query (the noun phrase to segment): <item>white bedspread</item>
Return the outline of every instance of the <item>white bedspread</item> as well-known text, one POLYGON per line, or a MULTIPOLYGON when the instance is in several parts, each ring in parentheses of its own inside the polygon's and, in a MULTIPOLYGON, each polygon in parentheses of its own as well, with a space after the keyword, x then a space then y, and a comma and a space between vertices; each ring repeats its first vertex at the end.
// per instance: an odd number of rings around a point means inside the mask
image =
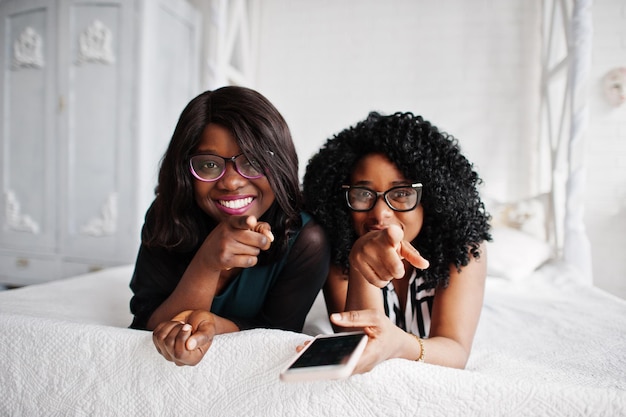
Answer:
MULTIPOLYGON (((279 381, 278 373, 294 353, 294 347, 310 336, 290 332, 260 329, 219 336, 201 363, 195 367, 178 367, 160 357, 152 344, 151 333, 126 329, 132 318, 128 312, 130 267, 117 268, 81 277, 0 293, 0 386, 2 390, 0 416, 88 415, 151 416, 165 415, 248 416, 546 416, 626 416, 626 302, 601 291, 570 282, 567 270, 550 264, 525 281, 511 282, 489 277, 484 309, 467 370, 457 370, 399 359, 387 361, 369 373, 344 380, 288 384, 279 381)), ((327 329, 322 305, 318 302, 309 318, 308 329, 327 329)))

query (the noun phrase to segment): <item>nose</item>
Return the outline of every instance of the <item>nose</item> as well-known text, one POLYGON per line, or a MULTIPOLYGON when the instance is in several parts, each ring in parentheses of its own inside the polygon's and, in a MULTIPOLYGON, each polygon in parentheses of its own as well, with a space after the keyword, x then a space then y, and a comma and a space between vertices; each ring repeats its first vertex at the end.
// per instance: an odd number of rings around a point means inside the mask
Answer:
POLYGON ((388 205, 382 195, 379 195, 374 206, 368 213, 372 217, 376 219, 380 224, 382 220, 387 219, 393 215, 393 211, 388 205))
POLYGON ((225 170, 223 175, 218 181, 221 187, 228 190, 234 190, 239 188, 243 186, 247 180, 236 170, 234 161, 228 161, 225 166, 225 170))

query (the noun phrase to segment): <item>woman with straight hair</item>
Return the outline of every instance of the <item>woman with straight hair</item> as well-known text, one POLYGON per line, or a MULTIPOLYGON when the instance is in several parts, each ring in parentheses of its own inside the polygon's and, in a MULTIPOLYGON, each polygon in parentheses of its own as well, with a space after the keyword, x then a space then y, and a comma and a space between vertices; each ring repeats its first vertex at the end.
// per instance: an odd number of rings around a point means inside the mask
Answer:
POLYGON ((328 272, 329 250, 323 229, 303 211, 298 176, 298 159, 289 128, 278 110, 261 94, 248 88, 229 86, 202 93, 192 100, 183 111, 161 163, 155 200, 147 212, 142 232, 142 240, 130 286, 134 293, 130 305, 134 318, 131 328, 153 330, 153 340, 158 351, 168 360, 180 365, 195 365, 203 358, 215 335, 258 327, 301 331, 307 314, 323 284, 328 272))

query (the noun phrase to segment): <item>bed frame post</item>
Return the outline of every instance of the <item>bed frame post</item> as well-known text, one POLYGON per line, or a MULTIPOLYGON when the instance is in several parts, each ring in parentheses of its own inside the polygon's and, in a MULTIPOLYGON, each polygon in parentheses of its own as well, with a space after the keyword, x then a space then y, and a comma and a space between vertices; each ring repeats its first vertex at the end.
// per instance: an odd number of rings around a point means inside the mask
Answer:
POLYGON ((591 285, 591 252, 583 221, 584 161, 584 132, 587 125, 587 105, 586 82, 590 65, 592 28, 591 9, 592 0, 543 0, 542 28, 543 32, 540 127, 540 155, 550 155, 540 161, 540 188, 548 188, 550 196, 549 217, 547 221, 548 239, 557 257, 579 268, 585 281, 591 285))

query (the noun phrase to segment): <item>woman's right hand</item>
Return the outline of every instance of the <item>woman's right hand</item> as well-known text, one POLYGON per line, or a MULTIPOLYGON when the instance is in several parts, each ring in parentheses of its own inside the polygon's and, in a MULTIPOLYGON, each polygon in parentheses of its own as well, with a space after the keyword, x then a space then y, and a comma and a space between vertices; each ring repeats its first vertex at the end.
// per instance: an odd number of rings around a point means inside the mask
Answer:
POLYGON ((420 269, 428 269, 429 263, 410 243, 404 239, 404 234, 401 228, 395 225, 391 225, 386 229, 370 231, 357 239, 350 252, 350 266, 371 284, 380 288, 384 287, 393 279, 403 278, 405 274, 403 259, 407 260, 410 264, 420 269))
POLYGON ((255 216, 232 216, 226 221, 221 222, 207 237, 199 251, 202 255, 205 265, 210 269, 216 271, 229 270, 235 268, 246 268, 256 265, 260 251, 269 249, 274 237, 271 231, 271 226, 265 222, 258 222, 255 216))
POLYGON ((189 365, 193 366, 200 362, 212 343, 213 338, 216 334, 216 316, 208 311, 204 310, 187 310, 177 315, 169 321, 163 322, 156 326, 153 332, 153 341, 158 352, 167 360, 173 362, 178 366, 189 365))

